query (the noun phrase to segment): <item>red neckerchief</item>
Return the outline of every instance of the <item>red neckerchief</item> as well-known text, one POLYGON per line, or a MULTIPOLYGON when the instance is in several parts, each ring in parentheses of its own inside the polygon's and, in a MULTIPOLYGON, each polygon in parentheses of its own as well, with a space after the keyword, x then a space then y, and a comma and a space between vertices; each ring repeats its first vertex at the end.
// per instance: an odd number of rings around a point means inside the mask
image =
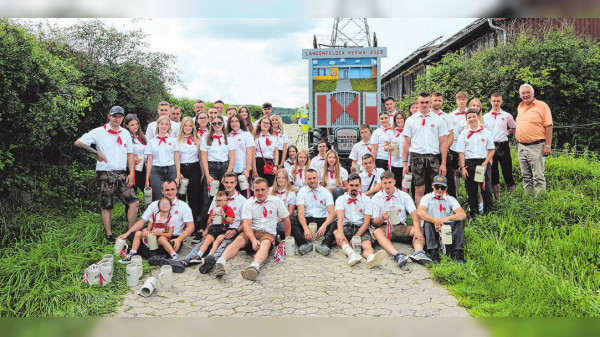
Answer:
POLYGON ((207 130, 203 129, 198 129, 198 132, 200 136, 201 138, 207 130))
POLYGON ((302 173, 303 169, 302 168, 298 168, 297 171, 297 175, 299 172, 299 176, 301 180, 302 178, 302 173))
MULTIPOLYGON (((370 145, 365 143, 365 145, 369 151, 370 153, 372 150, 370 146, 368 146, 370 145)), ((364 141, 363 142, 364 144, 364 141)))
MULTIPOLYGON (((394 197, 396 190, 390 195, 387 195, 385 201, 387 202, 389 201, 394 197)), ((384 193, 386 193, 385 190, 384 193)))
POLYGON ((190 145, 194 145, 196 144, 194 139, 193 136, 188 136, 186 137, 187 141, 187 144, 190 145))
POLYGON ((239 132, 233 132, 232 131, 231 136, 234 137, 239 134, 241 133, 239 132))
POLYGON ((263 134, 262 137, 266 137, 266 138, 265 142, 266 146, 270 146, 271 144, 269 137, 268 139, 268 134, 263 134))
POLYGON ((139 141, 142 145, 147 145, 137 136, 135 136, 135 139, 139 141))
POLYGON ((461 115, 466 113, 466 111, 458 111, 460 112, 456 112, 455 115, 461 115))
POLYGON ((285 161, 292 166, 295 164, 295 161, 291 161, 288 159, 285 161))
POLYGON ((117 144, 122 145, 122 140, 119 134, 120 134, 122 130, 116 131, 112 130, 111 128, 107 128, 108 123, 107 125, 106 123, 104 126, 104 130, 105 128, 109 134, 118 135, 117 140, 117 144))
POLYGON ((279 132, 275 131, 274 130, 274 134, 277 136, 279 136, 279 132))
POLYGON ((426 122, 426 118, 429 116, 427 115, 420 114, 420 115, 423 119, 422 122, 422 126, 425 126, 426 122))
POLYGON ((313 194, 314 201, 315 200, 317 200, 317 195, 316 195, 318 191, 318 186, 316 190, 313 190, 313 189, 309 187, 309 189, 313 194))
POLYGON ((403 130, 404 129, 396 129, 395 131, 399 132, 395 135, 395 138, 397 138, 402 134, 403 130))
POLYGON ((384 133, 387 132, 387 131, 393 129, 391 127, 385 128, 383 126, 379 127, 382 129, 384 133))
POLYGON ((219 143, 219 147, 220 146, 222 145, 221 141, 221 137, 224 135, 214 135, 213 133, 212 138, 214 139, 218 139, 219 143))
POLYGON ((350 198, 347 203, 349 204, 353 203, 356 204, 357 200, 357 198, 350 198))
POLYGON ((163 137, 156 136, 157 139, 158 137, 159 141, 158 146, 160 146, 160 144, 164 142, 166 145, 166 142, 167 136, 163 137))
POLYGON ((369 178, 373 176, 375 174, 373 173, 368 173, 365 169, 365 171, 368 175, 369 178))
POLYGON ((467 135, 467 139, 468 139, 474 134, 479 132, 483 130, 483 127, 480 127, 480 128, 474 131, 473 130, 469 130, 469 135, 467 135))
POLYGON ((491 113, 494 117, 494 119, 496 119, 498 115, 499 115, 501 111, 499 112, 497 112, 491 111, 491 113))
MULTIPOLYGON (((443 210, 442 202, 440 201, 445 201, 445 198, 443 197, 439 197, 435 196, 435 193, 433 199, 438 200, 440 200, 439 207, 439 211, 442 212, 443 210)), ((447 192, 444 194, 447 195, 447 192)), ((436 192, 431 192, 434 193, 436 192)))
POLYGON ((228 196, 228 199, 230 201, 236 200, 235 199, 239 193, 237 190, 236 193, 235 192, 234 197, 229 198, 228 196))
POLYGON ((332 169, 328 169, 328 170, 330 174, 330 179, 333 179, 334 178, 335 170, 336 169, 330 170, 332 169))
POLYGON ((265 201, 260 201, 257 199, 256 198, 256 203, 262 205, 263 205, 263 217, 267 218, 267 210, 265 206, 264 205, 267 201, 267 199, 263 200, 265 201))

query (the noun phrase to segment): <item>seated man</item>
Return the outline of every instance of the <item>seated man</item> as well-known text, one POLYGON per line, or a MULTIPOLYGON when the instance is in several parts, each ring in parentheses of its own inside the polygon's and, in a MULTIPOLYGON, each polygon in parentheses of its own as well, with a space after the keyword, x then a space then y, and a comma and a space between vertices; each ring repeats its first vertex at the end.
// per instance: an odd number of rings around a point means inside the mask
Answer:
MULTIPOLYGON (((176 253, 180 249, 182 241, 193 233, 195 228, 193 216, 189 206, 177 198, 177 185, 175 181, 171 180, 165 180, 162 185, 162 194, 172 202, 172 206, 170 211, 171 219, 174 223, 174 231, 170 241, 176 253)), ((150 258, 149 263, 156 265, 161 265, 170 264, 173 268, 173 272, 183 272, 184 268, 183 263, 179 261, 169 261, 158 256, 167 254, 162 247, 155 251, 151 251, 144 245, 139 246, 137 253, 145 258, 150 258)), ((120 239, 127 239, 132 242, 137 231, 143 230, 146 223, 151 220, 153 214, 155 214, 159 211, 158 204, 160 202, 156 200, 149 205, 143 214, 141 219, 134 224, 127 232, 119 236, 120 239)))
POLYGON ((283 219, 284 223, 284 231, 286 236, 290 236, 291 230, 291 225, 289 217, 289 213, 282 200, 277 197, 268 194, 269 187, 265 179, 260 177, 255 179, 253 184, 255 196, 247 200, 244 204, 242 212, 242 224, 243 232, 226 248, 221 257, 218 258, 214 267, 216 278, 225 275, 225 266, 226 262, 236 256, 240 249, 244 248, 247 251, 256 252, 253 261, 248 268, 241 270, 242 278, 254 281, 257 278, 260 267, 266 260, 269 252, 275 243, 276 229, 278 219, 283 219))
POLYGON ((334 233, 337 244, 341 247, 348 257, 348 265, 352 266, 361 261, 361 256, 355 252, 348 242, 354 236, 359 236, 361 239, 361 244, 363 255, 367 260, 366 267, 371 268, 380 263, 384 260, 386 254, 382 249, 375 254, 372 246, 369 228, 372 210, 373 209, 371 200, 360 192, 361 186, 361 180, 358 174, 354 173, 348 178, 349 186, 348 192, 341 196, 336 201, 335 207, 337 218, 337 229, 334 233))
MULTIPOLYGON (((222 254, 226 248, 242 230, 240 225, 241 223, 241 214, 244 202, 248 200, 236 190, 237 182, 238 184, 237 175, 233 172, 230 171, 225 173, 223 179, 223 183, 228 200, 227 205, 233 209, 234 213, 234 220, 225 234, 225 240, 220 244, 215 253, 202 256, 199 255, 199 250, 205 240, 200 241, 183 260, 185 265, 188 266, 192 265, 201 261, 203 262, 199 269, 200 273, 205 274, 209 272, 213 267, 216 261, 222 254)), ((209 210, 215 209, 216 205, 214 198, 210 205, 209 210)))
POLYGON ((395 187, 396 182, 394 174, 390 171, 386 171, 381 176, 383 189, 374 196, 372 200, 374 207, 372 225, 377 228, 373 231, 373 235, 381 246, 389 253, 393 255, 398 267, 403 267, 406 263, 408 259, 407 255, 398 251, 391 241, 408 242, 412 242, 415 252, 410 256, 411 260, 420 264, 430 263, 432 260, 428 258, 424 250, 425 240, 419 225, 420 221, 414 202, 408 194, 400 190, 395 187), (389 206, 395 206, 398 210, 398 215, 400 222, 398 225, 393 225, 390 219, 389 206), (407 214, 411 215, 413 225, 407 227, 407 214))
POLYGON ((362 165, 365 169, 360 172, 360 176, 362 184, 361 192, 366 196, 372 198, 375 194, 381 190, 381 174, 385 171, 380 168, 376 168, 375 164, 375 160, 371 154, 368 153, 362 156, 362 165))
POLYGON ((424 196, 421 200, 417 213, 420 218, 424 220, 424 230, 427 249, 430 257, 433 263, 439 263, 440 259, 438 250, 440 247, 448 252, 451 258, 457 262, 464 263, 463 251, 464 235, 464 221, 466 214, 456 199, 446 193, 447 185, 447 180, 445 176, 439 175, 434 178, 432 186, 434 191, 424 196), (441 226, 445 224, 450 224, 452 231, 452 244, 442 246, 440 242, 440 236, 441 226))
POLYGON ((318 179, 317 171, 309 168, 306 172, 306 181, 307 185, 301 188, 298 192, 296 200, 296 204, 298 212, 298 220, 305 234, 306 240, 313 240, 308 224, 312 222, 316 223, 318 229, 315 234, 316 237, 326 236, 322 243, 327 243, 327 246, 322 244, 315 247, 316 251, 326 256, 329 254, 329 249, 333 244, 334 239, 333 232, 337 227, 333 223, 335 219, 334 203, 332 195, 327 189, 319 184, 318 179), (329 236, 326 235, 331 232, 329 236))

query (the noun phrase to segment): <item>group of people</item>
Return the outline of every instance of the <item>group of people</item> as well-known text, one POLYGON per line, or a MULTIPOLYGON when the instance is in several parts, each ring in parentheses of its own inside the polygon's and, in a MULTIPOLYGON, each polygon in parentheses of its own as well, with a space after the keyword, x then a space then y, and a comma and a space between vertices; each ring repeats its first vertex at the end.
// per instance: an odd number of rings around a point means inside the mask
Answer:
POLYGON ((455 198, 462 177, 465 181, 471 217, 479 213, 479 189, 483 203, 483 214, 493 210, 493 192, 497 199, 500 194, 499 163, 509 192, 514 189, 508 135, 514 133, 518 142, 524 189, 539 193, 545 189, 543 161, 550 151, 552 121, 548 105, 534 98, 532 86, 525 84, 520 89, 521 98, 516 123, 510 114, 502 110, 502 96, 498 93, 491 94, 492 111, 482 116, 482 103, 474 98, 467 106, 468 94, 460 91, 456 96, 457 109, 449 115, 440 110, 444 99, 440 93, 421 93, 409 116, 396 110, 393 98, 387 98, 384 103, 386 110, 379 115, 380 126, 372 133, 368 125, 359 126, 361 141, 355 144, 350 155, 353 165, 351 172, 341 166, 338 153, 322 140, 317 145, 318 155, 311 159, 307 151, 289 144, 289 139, 283 130, 280 116, 272 114, 271 103, 262 104, 263 116, 253 124, 247 106, 225 108, 223 101, 217 101, 207 112, 202 100, 194 104, 195 117, 181 117, 181 110, 162 101, 157 107, 158 119, 149 124, 145 135, 135 114, 126 115, 121 107, 113 107, 108 114, 108 123, 83 135, 75 144, 97 155, 97 181, 101 196, 102 218, 108 240, 113 240, 110 218, 114 195, 126 204, 129 230, 118 237, 132 241, 131 250, 124 255, 123 262, 128 262, 135 253, 141 255, 154 264, 171 264, 176 272, 198 263, 201 274, 213 270, 216 277, 224 276, 226 263, 242 249, 255 253, 253 262, 241 272, 244 278, 254 280, 277 241, 289 236, 294 238, 301 256, 314 250, 327 257, 335 244, 348 255, 348 264, 352 266, 366 258, 367 269, 380 264, 389 253, 400 268, 410 260, 422 264, 440 262, 440 251, 463 263, 464 221, 467 215, 455 198), (153 201, 137 222, 138 203, 136 188, 151 187, 153 201), (178 253, 182 241, 192 235, 195 246, 186 257, 180 259, 178 253), (409 255, 398 251, 391 241, 411 242, 415 251, 409 255), (450 224, 452 244, 441 244, 441 227, 450 224), (155 235, 160 247, 152 252, 144 243, 150 234, 155 235), (408 173, 412 174, 412 198, 400 182, 408 173), (186 194, 177 194, 182 178, 188 179, 186 194), (360 238, 361 256, 351 244, 353 237, 360 238), (374 252, 373 242, 377 243, 384 249, 374 252), (312 245, 317 237, 324 237, 319 245, 312 245), (209 194, 209 190, 217 187, 221 191, 209 194), (316 223, 314 233, 308 226, 316 223))

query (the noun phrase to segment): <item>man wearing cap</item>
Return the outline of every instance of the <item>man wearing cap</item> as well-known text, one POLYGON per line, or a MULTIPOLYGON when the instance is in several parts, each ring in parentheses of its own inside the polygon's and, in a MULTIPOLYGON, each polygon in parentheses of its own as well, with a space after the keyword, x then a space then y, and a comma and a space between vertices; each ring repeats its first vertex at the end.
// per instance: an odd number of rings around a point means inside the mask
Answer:
POLYGON ((464 238, 464 220, 466 217, 466 213, 455 198, 451 196, 446 192, 447 186, 447 179, 444 175, 439 175, 434 177, 432 186, 433 192, 426 194, 421 200, 417 210, 417 213, 420 219, 424 220, 423 228, 425 236, 425 241, 429 255, 433 263, 440 263, 439 249, 448 254, 454 260, 461 263, 464 262, 463 248, 464 238), (440 233, 443 224, 450 224, 452 232, 452 244, 448 245, 441 245, 440 240, 440 233))
POLYGON ((546 187, 545 172, 545 159, 551 152, 551 148, 553 124, 551 112, 548 106, 545 102, 535 99, 533 86, 526 84, 522 84, 519 90, 522 101, 518 106, 516 123, 515 138, 518 142, 518 157, 521 169, 524 191, 527 193, 534 191, 536 195, 545 191, 546 187))
POLYGON ((135 223, 138 211, 139 201, 133 187, 135 180, 134 158, 132 140, 129 132, 120 126, 124 117, 124 109, 119 106, 113 106, 107 116, 109 123, 90 131, 77 140, 74 145, 95 154, 97 158, 96 171, 96 179, 100 194, 102 211, 101 215, 105 230, 106 238, 109 242, 114 242, 111 225, 111 211, 113 207, 113 196, 117 196, 123 203, 129 205, 127 215, 129 228, 135 223), (90 144, 95 144, 96 149, 91 148, 90 144))

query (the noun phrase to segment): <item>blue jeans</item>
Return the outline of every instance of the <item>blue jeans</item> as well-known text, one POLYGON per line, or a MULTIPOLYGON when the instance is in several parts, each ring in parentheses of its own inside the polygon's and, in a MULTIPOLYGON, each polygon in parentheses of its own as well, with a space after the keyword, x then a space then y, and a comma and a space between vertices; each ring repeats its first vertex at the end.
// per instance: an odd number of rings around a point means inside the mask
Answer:
MULTIPOLYGON (((235 238, 236 237, 229 239, 224 239, 217 249, 214 254, 211 254, 216 257, 214 258, 219 258, 222 254, 226 248, 235 238)), ((204 242, 204 240, 201 241, 201 242, 194 246, 190 253, 183 259, 189 261, 195 256, 198 255, 199 251, 201 247, 204 242)), ((205 254, 204 257, 208 255, 209 254, 205 254)))
POLYGON ((175 164, 171 166, 152 166, 150 180, 150 186, 152 189, 152 200, 154 201, 159 200, 162 196, 162 185, 164 181, 169 180, 176 180, 176 171, 175 164))

